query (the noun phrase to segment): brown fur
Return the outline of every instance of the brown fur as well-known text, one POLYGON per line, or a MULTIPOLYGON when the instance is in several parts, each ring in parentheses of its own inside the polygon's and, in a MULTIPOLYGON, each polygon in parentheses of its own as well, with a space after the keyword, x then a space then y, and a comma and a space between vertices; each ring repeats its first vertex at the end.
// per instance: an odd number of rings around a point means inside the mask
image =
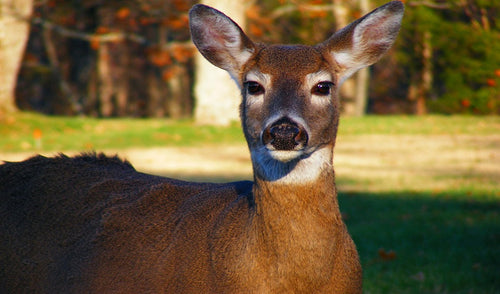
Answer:
POLYGON ((55 158, 35 157, 20 163, 6 163, 0 166, 0 188, 2 199, 0 206, 2 241, 1 246, 0 293, 196 293, 202 290, 217 293, 265 292, 307 293, 313 289, 318 291, 323 287, 333 287, 335 293, 345 293, 350 283, 359 283, 360 273, 354 246, 341 220, 335 199, 331 197, 333 178, 325 182, 323 195, 304 197, 312 192, 308 187, 285 187, 288 195, 272 205, 256 205, 250 181, 225 184, 196 184, 138 173, 128 163, 100 154, 69 158, 62 155, 55 158), (344 282, 326 286, 330 276, 344 282), (332 249, 346 251, 342 254, 332 254, 332 249))
POLYGON ((193 183, 139 173, 128 162, 98 154, 85 154, 72 158, 62 155, 52 158, 38 156, 19 163, 4 163, 0 168, 0 293, 362 293, 361 267, 355 246, 342 220, 338 205, 332 161, 338 122, 337 82, 356 70, 377 60, 395 38, 403 11, 401 3, 393 2, 352 25, 318 46, 255 45, 233 21, 214 9, 201 5, 195 6, 190 13, 193 40, 202 54, 214 64, 229 71, 242 89, 243 101, 241 106, 242 124, 252 157, 255 180, 223 184, 193 183), (245 87, 246 80, 261 85, 262 91, 252 92, 245 87), (331 85, 331 91, 317 92, 319 84, 331 85), (361 43, 352 42, 358 24, 359 32, 361 43), (376 36, 370 39, 372 25, 376 36), (379 33, 387 28, 389 33, 379 33))
POLYGON ((207 276, 207 268, 195 267, 202 260, 207 261, 208 256, 194 252, 195 244, 207 248, 207 235, 199 234, 203 230, 207 232, 213 218, 231 201, 235 201, 241 193, 250 195, 251 182, 224 184, 195 184, 138 173, 128 163, 101 155, 83 155, 73 158, 62 156, 55 158, 35 157, 20 163, 6 163, 0 166, 0 185, 1 197, 0 208, 2 240, 0 254, 0 293, 161 293, 173 286, 173 276, 181 274, 191 281, 196 281, 200 275, 207 276), (198 219, 198 223, 188 221, 193 218, 198 219), (189 259, 201 259, 190 264, 189 259), (187 206, 191 209, 185 212, 182 208, 187 206))

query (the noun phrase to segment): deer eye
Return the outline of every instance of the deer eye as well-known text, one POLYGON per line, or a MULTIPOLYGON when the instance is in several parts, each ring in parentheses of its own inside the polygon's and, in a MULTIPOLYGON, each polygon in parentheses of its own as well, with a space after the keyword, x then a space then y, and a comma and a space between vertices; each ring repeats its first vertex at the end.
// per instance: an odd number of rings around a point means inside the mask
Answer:
POLYGON ((253 95, 259 95, 264 93, 264 89, 262 85, 261 85, 257 82, 251 81, 247 81, 249 82, 245 82, 244 84, 247 90, 248 94, 253 95))
POLYGON ((331 90, 334 84, 331 82, 320 82, 314 86, 311 91, 312 94, 322 96, 326 96, 331 94, 331 90))

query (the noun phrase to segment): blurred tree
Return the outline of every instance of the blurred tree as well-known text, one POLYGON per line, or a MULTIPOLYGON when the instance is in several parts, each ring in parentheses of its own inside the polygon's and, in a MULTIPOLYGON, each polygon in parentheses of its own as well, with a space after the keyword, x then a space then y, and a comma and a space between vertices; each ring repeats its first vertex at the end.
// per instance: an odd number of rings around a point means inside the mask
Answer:
POLYGON ((433 62, 432 60, 433 50, 431 26, 439 24, 439 20, 435 14, 435 11, 419 5, 414 12, 415 18, 412 20, 415 21, 415 26, 413 38, 413 53, 416 60, 413 66, 417 66, 410 72, 410 82, 407 96, 409 101, 410 101, 414 104, 414 108, 413 112, 418 115, 423 115, 427 113, 426 99, 431 95, 433 76, 432 66, 433 62), (421 23, 423 20, 424 24, 421 23))
POLYGON ((11 112, 16 110, 14 91, 16 84, 17 76, 28 37, 29 33, 29 20, 32 12, 33 4, 33 0, 0 0, 0 92, 0 115, 5 112, 11 112))
POLYGON ((500 6, 496 5, 491 1, 473 0, 452 2, 421 2, 415 1, 409 2, 401 37, 403 42, 398 42, 398 53, 400 64, 406 72, 409 81, 408 90, 408 100, 414 105, 413 112, 417 114, 424 114, 428 112, 451 113, 474 113, 479 114, 500 113, 500 92, 498 71, 500 67, 500 29, 498 25, 498 15, 500 11, 500 6))
POLYGON ((47 113, 72 114, 80 113, 89 115, 108 116, 169 116, 175 118, 185 117, 192 115, 191 74, 193 47, 189 40, 187 12, 194 2, 190 0, 162 1, 158 0, 88 1, 48 0, 38 3, 27 55, 19 78, 20 82, 17 90, 22 98, 18 103, 25 109, 37 109, 47 113))

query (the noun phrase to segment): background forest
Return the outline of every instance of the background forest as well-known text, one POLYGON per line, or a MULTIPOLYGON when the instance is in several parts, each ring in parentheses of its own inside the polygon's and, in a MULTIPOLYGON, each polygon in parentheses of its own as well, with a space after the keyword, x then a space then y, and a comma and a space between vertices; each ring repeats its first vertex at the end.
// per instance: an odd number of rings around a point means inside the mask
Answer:
MULTIPOLYGON (((198 97, 194 90, 197 65, 194 48, 190 41, 187 12, 196 0, 133 0, 113 1, 91 0, 35 0, 32 4, 32 14, 24 19, 32 24, 24 55, 18 72, 15 90, 15 103, 19 109, 37 111, 50 114, 108 117, 118 116, 183 118, 193 116, 195 105, 202 99, 216 99, 198 97)), ((500 32, 499 21, 500 5, 491 0, 416 1, 405 1, 406 12, 399 38, 387 56, 368 70, 360 73, 344 84, 341 94, 344 111, 348 114, 361 115, 365 113, 407 113, 412 114, 441 113, 500 114, 500 32)), ((253 40, 275 43, 297 43, 314 44, 324 40, 335 31, 387 1, 371 0, 344 1, 338 0, 235 0, 230 12, 224 9, 226 0, 204 1, 231 16, 242 15, 245 30, 253 40)), ((3 16, 10 11, 3 6, 3 16)), ((5 99, 0 99, 0 103, 7 103, 5 99)))

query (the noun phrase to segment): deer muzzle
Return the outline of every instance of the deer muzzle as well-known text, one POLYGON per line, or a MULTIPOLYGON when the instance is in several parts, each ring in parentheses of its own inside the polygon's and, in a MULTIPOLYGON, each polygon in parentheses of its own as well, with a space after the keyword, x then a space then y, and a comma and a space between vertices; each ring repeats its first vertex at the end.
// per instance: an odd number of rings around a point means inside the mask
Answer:
POLYGON ((302 150, 307 145, 308 139, 308 134, 304 127, 287 117, 283 117, 268 126, 263 132, 261 138, 262 142, 269 150, 276 151, 295 151, 302 150))

